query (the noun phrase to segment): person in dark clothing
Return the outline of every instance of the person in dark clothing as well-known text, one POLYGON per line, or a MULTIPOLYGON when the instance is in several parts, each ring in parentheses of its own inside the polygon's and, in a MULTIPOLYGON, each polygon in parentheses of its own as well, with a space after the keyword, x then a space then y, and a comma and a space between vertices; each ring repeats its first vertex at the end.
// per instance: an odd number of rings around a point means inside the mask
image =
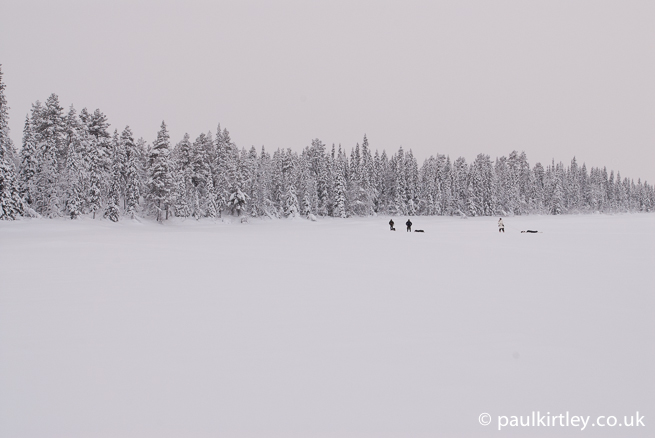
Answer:
POLYGON ((406 223, 407 228, 407 232, 411 232, 411 229, 412 223, 409 218, 406 223))
POLYGON ((390 229, 390 230, 394 231, 395 230, 394 227, 394 221, 392 219, 389 221, 390 229))
POLYGON ((529 230, 525 231, 521 231, 521 233, 538 233, 538 231, 534 230, 529 230))

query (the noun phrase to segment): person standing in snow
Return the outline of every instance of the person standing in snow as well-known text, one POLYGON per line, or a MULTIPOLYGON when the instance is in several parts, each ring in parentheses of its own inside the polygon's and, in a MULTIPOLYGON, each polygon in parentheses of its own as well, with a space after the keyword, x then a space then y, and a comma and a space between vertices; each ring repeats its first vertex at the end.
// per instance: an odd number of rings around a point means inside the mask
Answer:
POLYGON ((498 226, 499 232, 503 232, 504 234, 504 224, 501 217, 500 219, 499 217, 498 226))
POLYGON ((407 228, 407 232, 411 232, 411 229, 412 223, 409 218, 406 223, 407 228))
POLYGON ((394 228, 394 222, 392 218, 389 222, 390 227, 390 231, 391 229, 393 232, 394 228))

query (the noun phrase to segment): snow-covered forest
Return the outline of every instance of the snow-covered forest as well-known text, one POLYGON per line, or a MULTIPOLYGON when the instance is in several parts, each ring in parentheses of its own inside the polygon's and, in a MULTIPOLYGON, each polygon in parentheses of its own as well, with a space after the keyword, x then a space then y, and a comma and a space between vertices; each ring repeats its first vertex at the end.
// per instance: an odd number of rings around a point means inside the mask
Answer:
POLYGON ((299 153, 289 149, 272 151, 240 148, 231 140, 229 132, 219 125, 215 132, 200 133, 194 140, 187 134, 177 143, 172 142, 164 121, 152 144, 136 138, 129 127, 111 132, 107 116, 100 109, 76 111, 72 104, 66 112, 56 94, 34 104, 25 121, 20 151, 15 147, 9 135, 7 103, 0 70, 0 219, 14 219, 21 216, 68 217, 74 219, 83 214, 117 221, 122 218, 151 217, 161 221, 172 217, 215 218, 225 214, 250 217, 321 216, 345 217, 381 214, 406 215, 456 215, 475 216, 630 211, 651 211, 655 203, 655 190, 649 183, 624 177, 604 167, 588 169, 574 158, 566 165, 562 162, 530 165, 526 154, 513 151, 506 157, 493 158, 481 152, 471 164, 461 157, 453 160, 441 154, 427 158, 420 167, 411 150, 400 148, 392 155, 372 149, 366 137, 348 151, 340 145, 327 146, 317 138, 299 153))

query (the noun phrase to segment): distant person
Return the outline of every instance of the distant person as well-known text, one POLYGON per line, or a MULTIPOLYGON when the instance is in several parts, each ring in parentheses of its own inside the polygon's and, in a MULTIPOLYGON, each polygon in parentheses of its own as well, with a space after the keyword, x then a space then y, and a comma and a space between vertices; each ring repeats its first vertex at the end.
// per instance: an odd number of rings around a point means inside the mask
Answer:
POLYGON ((499 232, 503 232, 504 234, 504 224, 502 220, 502 218, 499 218, 498 224, 498 228, 499 232))
POLYGON ((409 218, 406 223, 407 228, 407 232, 411 232, 411 229, 412 223, 409 218))
POLYGON ((524 231, 521 231, 521 233, 538 233, 538 231, 534 230, 528 230, 524 231))
POLYGON ((394 225, 394 221, 391 219, 389 222, 390 229, 391 231, 395 231, 394 225))

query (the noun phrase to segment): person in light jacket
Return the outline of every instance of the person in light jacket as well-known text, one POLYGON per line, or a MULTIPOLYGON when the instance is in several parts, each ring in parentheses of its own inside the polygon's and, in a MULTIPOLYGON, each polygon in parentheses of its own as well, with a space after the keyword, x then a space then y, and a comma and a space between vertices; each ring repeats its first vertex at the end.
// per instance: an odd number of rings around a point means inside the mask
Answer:
POLYGON ((498 224, 498 228, 499 232, 503 232, 504 234, 504 224, 502 220, 502 218, 499 218, 498 224))

